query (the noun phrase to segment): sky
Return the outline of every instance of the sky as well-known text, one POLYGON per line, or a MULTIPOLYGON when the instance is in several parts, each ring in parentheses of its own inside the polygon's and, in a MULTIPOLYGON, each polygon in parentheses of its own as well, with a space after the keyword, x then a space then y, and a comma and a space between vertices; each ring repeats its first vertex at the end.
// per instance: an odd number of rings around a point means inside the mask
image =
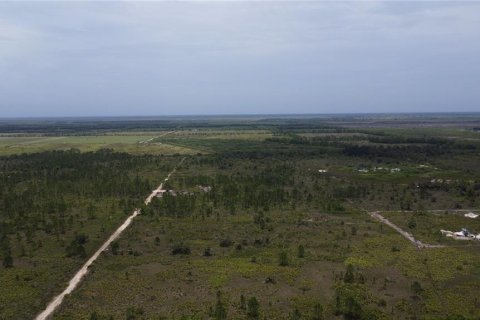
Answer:
POLYGON ((124 1, 80 2, 64 1, 0 2, 0 117, 98 116, 236 114, 422 112, 480 112, 480 1, 464 2, 361 1, 347 2, 321 1, 174 1, 128 2, 124 1))

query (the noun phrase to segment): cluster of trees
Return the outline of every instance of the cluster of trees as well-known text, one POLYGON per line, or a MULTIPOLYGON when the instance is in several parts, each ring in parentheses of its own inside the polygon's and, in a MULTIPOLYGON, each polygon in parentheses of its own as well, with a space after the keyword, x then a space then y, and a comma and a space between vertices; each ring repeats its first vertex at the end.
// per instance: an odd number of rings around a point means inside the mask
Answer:
POLYGON ((1 253, 3 257, 2 265, 6 268, 10 268, 13 267, 13 261, 10 244, 9 240, 5 233, 0 232, 0 247, 1 253))
POLYGON ((116 153, 111 150, 102 150, 95 152, 81 153, 77 150, 67 150, 0 157, 0 255, 6 267, 12 267, 15 256, 25 255, 26 247, 30 250, 29 256, 42 245, 41 237, 53 236, 58 239, 71 237, 74 239, 63 249, 69 257, 85 257, 84 245, 86 237, 75 235, 73 231, 81 229, 85 220, 96 219, 100 204, 105 207, 105 200, 109 199, 109 214, 114 215, 122 212, 129 213, 142 204, 145 197, 155 186, 150 180, 139 175, 142 170, 151 167, 169 172, 159 158, 152 156, 134 156, 124 153, 116 153))
MULTIPOLYGON (((256 297, 254 295, 247 300, 243 293, 240 298, 240 302, 239 309, 245 312, 248 319, 255 320, 260 318, 260 305, 256 297)), ((228 319, 228 312, 227 305, 223 299, 223 295, 221 291, 217 291, 216 296, 216 300, 214 308, 210 308, 210 315, 213 319, 220 320, 224 320, 228 319)))
POLYGON ((167 186, 175 189, 176 196, 167 192, 161 199, 154 199, 149 207, 145 208, 144 213, 148 215, 168 215, 178 217, 194 214, 207 217, 220 213, 255 212, 255 222, 263 229, 269 229, 268 216, 262 216, 262 212, 267 212, 273 209, 319 208, 332 212, 340 212, 344 211, 343 203, 345 199, 353 199, 365 197, 367 188, 363 184, 350 181, 342 181, 332 179, 327 175, 322 175, 306 172, 293 161, 285 161, 271 158, 255 161, 243 161, 239 159, 226 159, 222 157, 206 156, 191 161, 195 161, 215 167, 236 168, 238 170, 220 169, 211 175, 191 175, 179 177, 174 180, 175 185, 167 186), (210 191, 206 192, 199 190, 199 185, 212 187, 210 191))
POLYGON ((367 319, 372 320, 384 318, 384 314, 377 306, 372 304, 372 300, 368 291, 364 284, 364 278, 362 274, 356 271, 352 265, 348 265, 345 273, 342 278, 341 282, 336 284, 334 300, 334 311, 336 315, 341 315, 346 319, 352 319, 360 320, 367 319))
POLYGON ((293 201, 300 201, 301 197, 295 190, 291 191, 287 189, 292 189, 294 170, 293 165, 276 165, 254 172, 239 174, 217 174, 213 176, 204 176, 193 178, 184 178, 178 188, 195 188, 197 184, 207 185, 213 188, 208 192, 202 192, 197 189, 193 194, 182 194, 177 192, 175 196, 168 193, 161 198, 153 201, 151 207, 146 209, 145 214, 166 214, 176 216, 182 216, 196 212, 208 216, 219 210, 225 210, 233 215, 239 210, 263 210, 267 211, 274 207, 283 206, 293 201))
POLYGON ((266 146, 269 142, 271 147, 277 145, 275 149, 281 153, 282 149, 281 146, 289 146, 292 155, 296 153, 303 156, 325 154, 333 156, 342 154, 351 157, 359 157, 401 159, 407 158, 414 160, 423 161, 428 157, 451 154, 469 152, 478 150, 479 145, 471 142, 459 141, 427 136, 418 137, 388 134, 381 132, 373 132, 358 130, 349 130, 339 128, 323 130, 314 129, 308 130, 297 130, 293 132, 284 132, 266 140, 266 146), (299 135, 298 133, 314 131, 332 133, 331 135, 313 136, 308 137, 299 135), (352 135, 335 135, 335 133, 345 133, 346 131, 352 135))
POLYGON ((88 238, 85 234, 79 234, 75 236, 75 237, 71 242, 69 246, 67 246, 66 250, 68 258, 69 257, 75 257, 77 256, 81 258, 86 258, 86 252, 84 246, 85 243, 87 242, 88 238))

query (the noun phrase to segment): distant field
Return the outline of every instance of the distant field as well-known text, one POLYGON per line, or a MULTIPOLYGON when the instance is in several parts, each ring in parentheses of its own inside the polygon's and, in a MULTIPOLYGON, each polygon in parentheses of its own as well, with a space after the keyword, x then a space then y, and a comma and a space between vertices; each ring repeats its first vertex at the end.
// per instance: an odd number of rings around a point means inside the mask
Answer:
POLYGON ((172 154, 176 153, 183 154, 187 154, 195 151, 187 148, 161 143, 152 143, 152 140, 161 135, 160 134, 130 135, 126 134, 124 135, 79 136, 58 136, 60 137, 41 136, 0 137, 0 155, 8 155, 26 153, 31 153, 55 150, 65 150, 75 148, 83 152, 94 151, 101 149, 113 149, 120 152, 126 152, 134 154, 141 154, 145 153, 156 154, 172 154))
POLYGON ((208 146, 212 144, 211 140, 230 141, 252 141, 257 142, 262 141, 273 136, 271 132, 263 130, 193 130, 187 130, 159 132, 143 132, 135 134, 131 132, 124 132, 112 134, 100 135, 51 136, 37 135, 21 135, 9 136, 0 134, 0 155, 8 155, 26 153, 31 153, 55 150, 66 150, 74 148, 83 152, 94 151, 101 149, 113 149, 119 152, 125 152, 133 154, 191 154, 201 152, 205 153, 210 151, 208 146), (202 143, 193 144, 185 143, 185 141, 200 141, 204 139, 206 148, 202 147, 202 143))
POLYGON ((211 130, 207 129, 199 130, 194 129, 192 130, 187 130, 175 131, 165 136, 169 138, 174 138, 183 139, 190 138, 219 139, 252 140, 264 140, 273 136, 272 132, 265 130, 211 130))

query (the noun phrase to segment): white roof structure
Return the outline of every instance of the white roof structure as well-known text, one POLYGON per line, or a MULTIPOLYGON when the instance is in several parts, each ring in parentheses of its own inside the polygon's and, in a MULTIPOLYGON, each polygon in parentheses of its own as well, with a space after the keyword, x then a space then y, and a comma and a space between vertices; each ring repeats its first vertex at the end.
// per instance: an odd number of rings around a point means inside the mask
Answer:
POLYGON ((480 240, 480 234, 478 234, 476 235, 468 231, 467 229, 463 228, 461 231, 455 232, 450 231, 446 230, 440 230, 441 233, 447 237, 449 237, 453 238, 457 240, 480 240))
POLYGON ((479 215, 472 212, 468 212, 470 213, 467 213, 464 215, 465 217, 474 219, 478 217, 479 215))

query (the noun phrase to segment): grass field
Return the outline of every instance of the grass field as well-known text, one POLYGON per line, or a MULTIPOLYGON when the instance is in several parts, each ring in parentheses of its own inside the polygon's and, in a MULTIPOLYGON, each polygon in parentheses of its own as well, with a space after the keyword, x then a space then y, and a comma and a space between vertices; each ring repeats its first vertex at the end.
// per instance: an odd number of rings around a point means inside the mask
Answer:
POLYGON ((112 149, 119 152, 125 152, 133 154, 193 154, 199 152, 209 152, 212 150, 208 146, 213 141, 255 141, 262 141, 273 136, 270 132, 262 130, 190 130, 155 132, 142 132, 138 134, 127 132, 101 135, 73 136, 69 135, 65 136, 23 135, 6 135, 0 136, 0 155, 8 155, 26 153, 31 153, 55 150, 67 150, 73 148, 77 149, 83 152, 94 151, 101 149, 112 149), (185 143, 185 141, 194 141, 196 140, 205 141, 206 147, 199 147, 192 143, 185 143))
POLYGON ((194 153, 195 151, 187 148, 168 144, 153 142, 153 139, 159 137, 159 134, 149 134, 145 133, 144 135, 120 135, 82 136, 68 136, 52 137, 48 136, 12 137, 0 137, 0 155, 7 155, 23 153, 31 153, 55 150, 67 150, 73 148, 78 149, 83 152, 94 151, 101 149, 112 149, 119 152, 125 152, 133 154, 176 154, 174 153, 185 154, 194 153))

